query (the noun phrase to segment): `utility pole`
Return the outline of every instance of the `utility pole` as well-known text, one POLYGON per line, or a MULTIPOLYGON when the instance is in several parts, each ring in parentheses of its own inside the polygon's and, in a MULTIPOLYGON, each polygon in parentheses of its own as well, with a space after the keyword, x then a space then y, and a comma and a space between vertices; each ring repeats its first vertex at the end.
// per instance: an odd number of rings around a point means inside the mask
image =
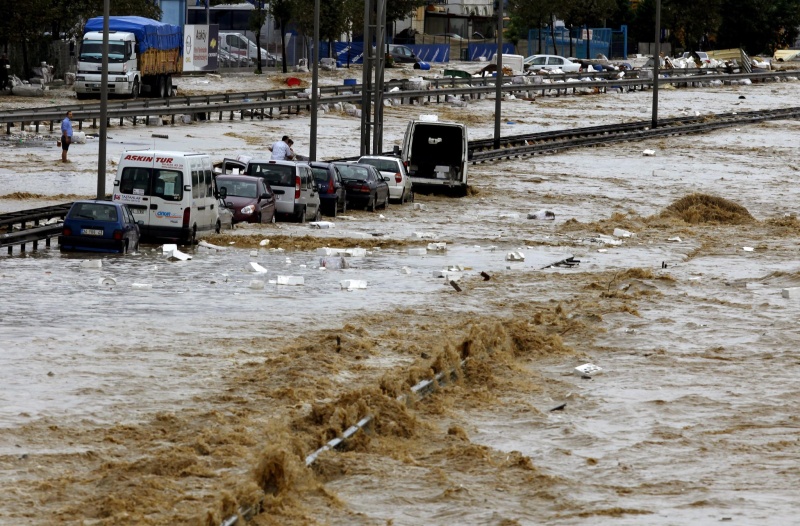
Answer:
POLYGON ((312 162, 317 160, 316 146, 317 140, 318 97, 318 77, 319 55, 319 41, 320 37, 319 33, 320 19, 320 0, 315 0, 314 5, 314 35, 312 59, 312 92, 311 99, 312 109, 311 107, 310 140, 309 158, 312 162))
POLYGON ((658 96, 659 80, 660 56, 660 26, 661 0, 656 0, 655 31, 655 41, 653 75, 653 90, 652 117, 651 128, 655 130, 658 126, 658 96))
POLYGON ((108 94, 108 64, 109 42, 109 0, 104 0, 103 13, 103 35, 102 50, 101 73, 100 125, 99 136, 97 192, 97 199, 105 199, 105 192, 106 164, 107 122, 108 94))
POLYGON ((497 28, 497 32, 496 71, 496 92, 495 115, 494 138, 494 148, 499 150, 500 144, 500 132, 502 92, 503 73, 502 68, 503 25, 503 0, 496 0, 497 28))

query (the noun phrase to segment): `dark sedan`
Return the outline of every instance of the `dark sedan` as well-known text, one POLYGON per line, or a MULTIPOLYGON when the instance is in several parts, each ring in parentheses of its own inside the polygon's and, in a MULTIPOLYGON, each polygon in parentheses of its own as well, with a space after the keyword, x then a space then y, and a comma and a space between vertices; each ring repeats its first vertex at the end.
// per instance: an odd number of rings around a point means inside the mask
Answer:
POLYGON ((389 188, 388 184, 374 167, 370 165, 338 162, 333 163, 340 173, 345 186, 347 203, 349 207, 359 206, 364 207, 368 210, 375 211, 378 206, 387 209, 389 200, 389 188))
POLYGON ((263 178, 244 175, 218 175, 216 179, 217 187, 226 206, 233 214, 233 223, 247 222, 254 223, 275 223, 275 196, 270 186, 263 178))
POLYGON ((346 193, 345 186, 338 169, 333 163, 319 162, 309 162, 313 175, 317 184, 321 203, 320 208, 328 216, 336 217, 338 212, 345 213, 347 208, 346 193))
POLYGON ((140 237, 139 225, 126 205, 115 202, 96 200, 84 200, 74 202, 65 218, 61 234, 58 238, 60 251, 64 252, 71 251, 125 253, 138 250, 140 237))

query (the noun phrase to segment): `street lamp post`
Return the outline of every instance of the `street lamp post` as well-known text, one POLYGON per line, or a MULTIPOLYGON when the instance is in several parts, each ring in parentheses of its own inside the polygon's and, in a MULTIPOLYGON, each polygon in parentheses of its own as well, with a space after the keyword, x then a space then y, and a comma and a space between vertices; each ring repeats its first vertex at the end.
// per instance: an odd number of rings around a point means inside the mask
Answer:
POLYGON ((654 129, 658 127, 658 96, 659 80, 660 56, 660 22, 661 0, 656 0, 655 29, 654 61, 653 70, 653 91, 652 114, 652 119, 651 128, 654 129))

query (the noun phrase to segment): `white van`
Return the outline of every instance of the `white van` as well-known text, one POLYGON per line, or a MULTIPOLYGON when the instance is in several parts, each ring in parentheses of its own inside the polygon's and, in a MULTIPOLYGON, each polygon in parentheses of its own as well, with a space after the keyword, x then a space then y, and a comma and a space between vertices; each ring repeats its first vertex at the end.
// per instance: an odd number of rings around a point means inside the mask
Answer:
MULTIPOLYGON (((232 32, 219 32, 219 48, 225 52, 238 57, 251 60, 255 62, 258 56, 256 43, 247 38, 244 34, 232 32)), ((266 66, 271 67, 275 65, 275 60, 264 48, 260 48, 261 60, 266 66)))
POLYGON ((450 122, 439 122, 436 115, 423 115, 420 119, 409 122, 403 141, 401 158, 406 165, 414 191, 426 186, 449 187, 461 195, 466 195, 468 179, 468 133, 466 124, 450 122))
MULTIPOLYGON (((511 54, 504 54, 502 56, 503 67, 511 70, 516 75, 520 75, 524 73, 524 59, 526 58, 521 55, 511 54)), ((492 58, 490 64, 496 64, 497 54, 495 54, 492 58)))
POLYGON ((220 231, 220 224, 217 194, 210 155, 196 153, 146 150, 122 152, 115 180, 112 199, 127 204, 137 221, 144 221, 140 228, 143 238, 176 240, 194 244, 199 233, 220 231))

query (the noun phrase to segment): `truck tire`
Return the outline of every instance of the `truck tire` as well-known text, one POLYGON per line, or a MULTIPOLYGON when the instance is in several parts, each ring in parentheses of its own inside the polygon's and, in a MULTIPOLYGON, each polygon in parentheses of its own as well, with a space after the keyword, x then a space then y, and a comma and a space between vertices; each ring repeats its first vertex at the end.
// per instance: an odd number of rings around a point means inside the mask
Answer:
POLYGON ((165 86, 166 84, 164 75, 158 75, 156 82, 157 86, 156 91, 156 97, 161 98, 165 98, 165 90, 166 90, 165 86))
POLYGON ((172 96, 172 80, 171 75, 166 75, 165 82, 165 97, 167 98, 171 98, 172 96))
POLYGON ((135 100, 139 97, 140 91, 140 85, 139 80, 140 79, 136 78, 134 80, 132 89, 131 94, 131 98, 135 100))

